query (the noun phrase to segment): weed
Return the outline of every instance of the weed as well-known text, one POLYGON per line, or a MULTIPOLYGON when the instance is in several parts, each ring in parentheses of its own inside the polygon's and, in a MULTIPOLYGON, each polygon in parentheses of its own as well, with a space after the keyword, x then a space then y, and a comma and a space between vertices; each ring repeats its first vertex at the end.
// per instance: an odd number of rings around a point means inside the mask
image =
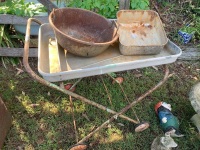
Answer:
POLYGON ((46 8, 41 4, 35 4, 31 2, 25 3, 25 0, 7 0, 4 2, 0 3, 0 14, 11 14, 19 16, 24 16, 33 17, 35 15, 45 12, 47 12, 46 8))
MULTIPOLYGON (((116 14, 119 9, 119 1, 117 0, 97 0, 86 0, 82 1, 78 0, 66 0, 66 3, 67 7, 72 7, 81 8, 93 11, 102 15, 108 18, 116 18, 116 14)), ((149 0, 131 0, 131 4, 130 9, 149 9, 149 0)))

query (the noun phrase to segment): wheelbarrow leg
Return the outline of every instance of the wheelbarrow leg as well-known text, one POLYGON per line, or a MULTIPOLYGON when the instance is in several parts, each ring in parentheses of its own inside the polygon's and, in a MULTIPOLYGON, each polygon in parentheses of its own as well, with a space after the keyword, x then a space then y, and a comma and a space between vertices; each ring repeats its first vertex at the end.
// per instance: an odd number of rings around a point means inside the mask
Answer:
MULTIPOLYGON (((76 124, 74 112, 74 107, 72 99, 73 98, 69 95, 70 104, 72 116, 74 128, 75 138, 76 138, 76 142, 78 142, 78 134, 76 124)), ((60 87, 64 89, 64 83, 62 82, 60 82, 60 87)), ((70 91, 73 87, 73 86, 69 89, 70 91)), ((79 81, 80 83, 80 80, 79 81)))
POLYGON ((163 79, 156 85, 149 90, 134 101, 125 107, 119 112, 106 121, 100 126, 97 129, 90 133, 88 135, 78 142, 79 143, 77 144, 82 143, 86 141, 97 132, 101 129, 103 128, 114 120, 118 118, 117 117, 121 114, 124 113, 132 107, 137 103, 141 101, 147 96, 157 89, 167 81, 167 80, 170 76, 169 75, 169 70, 166 64, 165 66, 165 75, 163 79))

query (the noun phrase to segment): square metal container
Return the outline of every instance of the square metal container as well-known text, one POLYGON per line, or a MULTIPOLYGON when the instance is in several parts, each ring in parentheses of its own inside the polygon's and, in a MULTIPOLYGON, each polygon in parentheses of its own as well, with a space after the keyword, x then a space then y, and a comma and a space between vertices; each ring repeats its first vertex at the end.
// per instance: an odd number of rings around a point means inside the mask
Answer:
POLYGON ((119 36, 119 40, 120 44, 119 47, 121 54, 126 55, 147 55, 156 54, 160 53, 164 46, 167 44, 168 40, 166 34, 159 16, 157 12, 150 10, 119 10, 117 14, 117 22, 119 26, 118 32, 119 36))

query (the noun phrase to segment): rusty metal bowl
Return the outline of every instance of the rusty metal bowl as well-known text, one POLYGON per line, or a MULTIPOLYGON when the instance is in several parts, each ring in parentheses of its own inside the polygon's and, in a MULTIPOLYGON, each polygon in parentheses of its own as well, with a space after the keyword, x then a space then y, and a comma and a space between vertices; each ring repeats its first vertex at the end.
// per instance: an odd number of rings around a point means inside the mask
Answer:
POLYGON ((90 11, 82 9, 76 8, 62 8, 60 9, 56 9, 51 12, 49 16, 49 21, 51 25, 54 30, 57 41, 61 46, 69 52, 75 55, 87 57, 97 56, 105 50, 113 43, 118 39, 117 28, 115 22, 109 20, 102 16, 90 11))

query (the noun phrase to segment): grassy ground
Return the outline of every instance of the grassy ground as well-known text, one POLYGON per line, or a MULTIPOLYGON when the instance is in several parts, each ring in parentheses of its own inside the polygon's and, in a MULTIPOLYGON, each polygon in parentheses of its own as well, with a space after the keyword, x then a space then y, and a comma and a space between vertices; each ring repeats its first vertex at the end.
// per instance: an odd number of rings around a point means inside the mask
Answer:
MULTIPOLYGON (((69 97, 57 91, 51 89, 33 80, 25 71, 22 65, 12 66, 10 62, 5 61, 7 70, 0 60, 0 88, 1 96, 12 114, 13 121, 11 129, 8 134, 4 145, 3 150, 21 150, 62 149, 66 149, 71 145, 76 143, 69 97)), ((189 92, 192 86, 200 80, 200 61, 178 61, 169 65, 170 72, 175 74, 160 88, 147 97, 140 103, 133 107, 140 120, 148 121, 151 125, 148 129, 140 133, 134 133, 135 124, 119 118, 96 134, 88 141, 91 146, 89 149, 108 150, 119 150, 123 149, 128 150, 132 149, 137 150, 146 150, 150 149, 151 144, 156 136, 162 136, 163 132, 160 127, 158 119, 154 111, 154 106, 157 102, 162 101, 169 102, 172 106, 172 113, 177 116, 180 122, 180 130, 185 136, 181 138, 174 138, 178 145, 176 149, 183 150, 199 150, 200 144, 200 137, 196 128, 189 119, 195 114, 188 98, 189 92)), ((112 84, 112 79, 107 75, 84 78, 78 85, 75 92, 91 100, 99 103, 117 111, 121 110, 128 102, 125 99, 123 93, 120 89, 118 84, 112 84)), ((159 66, 157 70, 151 67, 140 69, 121 72, 114 74, 117 76, 121 76, 125 79, 122 85, 124 90, 129 100, 132 101, 138 97, 162 79, 163 75, 163 66, 159 66)), ((187 20, 185 12, 188 9, 183 1, 168 0, 166 4, 160 4, 156 3, 152 4, 152 9, 156 9, 159 13, 164 24, 168 38, 177 44, 181 45, 177 32, 187 20)), ((91 106, 73 98, 75 109, 75 116, 79 140, 81 139, 112 116, 106 112, 91 106)), ((37 60, 31 58, 30 65, 37 72, 37 60)), ((125 114, 134 119, 136 118, 132 109, 125 114)), ((73 83, 77 80, 72 80, 67 82, 73 83)), ((194 47, 197 45, 193 41, 194 47)))
MULTIPOLYGON (((9 132, 3 149, 7 150, 16 149, 66 149, 71 145, 76 143, 73 125, 73 121, 71 112, 70 103, 68 96, 44 86, 35 81, 24 72, 17 75, 16 67, 8 65, 6 70, 0 63, 0 89, 2 97, 12 114, 13 122, 10 132, 9 132)), ((146 130, 140 133, 134 133, 135 124, 119 118, 108 126, 93 136, 89 141, 93 149, 149 149, 151 144, 155 137, 163 134, 159 124, 158 119, 154 111, 154 105, 159 101, 165 101, 171 104, 173 114, 179 118, 181 132, 186 136, 179 139, 175 139, 178 144, 178 149, 194 149, 198 150, 200 146, 199 136, 196 129, 191 122, 190 119, 195 113, 188 98, 188 94, 192 86, 199 81, 200 77, 199 70, 200 62, 185 62, 179 61, 169 65, 170 72, 174 74, 163 86, 135 106, 134 109, 140 119, 150 122, 150 127, 146 130)), ((118 111, 124 107, 127 103, 120 89, 118 84, 112 84, 112 79, 106 75, 98 76, 85 78, 79 83, 76 89, 77 93, 91 100, 102 104, 118 111), (108 92, 104 89, 106 85, 108 92)), ((124 78, 122 85, 126 94, 130 101, 132 101, 158 82, 163 76, 163 67, 161 66, 156 70, 152 67, 116 73, 116 75, 124 78)), ((109 118, 111 115, 106 112, 83 103, 80 100, 74 99, 75 115, 79 139, 81 139, 109 118)), ((135 120, 135 116, 131 109, 125 114, 135 120)), ((72 80, 68 81, 73 83, 77 80, 72 80)))

